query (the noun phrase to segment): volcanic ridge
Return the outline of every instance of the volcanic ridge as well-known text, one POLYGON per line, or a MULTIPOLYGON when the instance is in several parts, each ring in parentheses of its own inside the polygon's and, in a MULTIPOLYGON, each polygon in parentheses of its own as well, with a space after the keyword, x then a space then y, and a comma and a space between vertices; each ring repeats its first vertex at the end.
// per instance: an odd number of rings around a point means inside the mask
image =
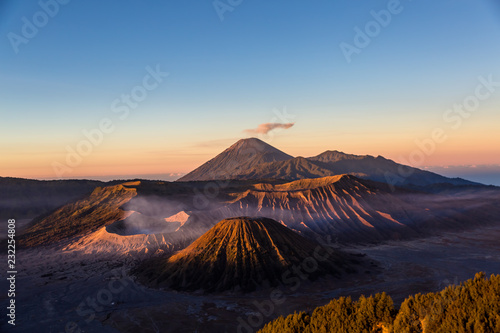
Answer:
POLYGON ((293 282, 297 269, 301 269, 308 279, 313 280, 320 276, 329 274, 338 277, 345 272, 353 272, 354 261, 347 255, 333 248, 303 237, 274 220, 266 218, 234 217, 222 220, 189 246, 169 257, 154 258, 147 261, 135 271, 140 281, 154 287, 167 287, 177 290, 188 291, 203 290, 207 292, 236 291, 250 292, 260 286, 269 287, 293 282))

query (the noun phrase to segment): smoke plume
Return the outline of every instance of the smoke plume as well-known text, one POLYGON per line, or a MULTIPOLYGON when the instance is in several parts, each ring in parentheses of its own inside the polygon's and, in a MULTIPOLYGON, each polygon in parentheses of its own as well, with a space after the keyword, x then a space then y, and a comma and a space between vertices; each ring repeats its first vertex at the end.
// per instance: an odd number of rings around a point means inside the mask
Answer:
POLYGON ((279 123, 262 123, 264 124, 260 124, 257 128, 253 129, 248 129, 243 132, 245 132, 249 134, 266 134, 272 130, 279 128, 283 129, 287 129, 292 127, 295 123, 283 123, 285 124, 279 123))

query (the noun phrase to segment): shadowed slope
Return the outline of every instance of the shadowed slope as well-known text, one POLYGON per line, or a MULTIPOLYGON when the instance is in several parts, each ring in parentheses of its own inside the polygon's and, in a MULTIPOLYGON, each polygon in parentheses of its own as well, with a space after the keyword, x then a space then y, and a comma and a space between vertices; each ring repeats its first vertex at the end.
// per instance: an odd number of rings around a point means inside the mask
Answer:
POLYGON ((354 175, 358 177, 375 181, 388 183, 397 186, 404 186, 408 185, 425 186, 444 183, 456 185, 481 185, 459 178, 449 178, 427 171, 400 164, 380 156, 377 157, 346 154, 336 151, 327 151, 317 156, 308 158, 298 157, 289 160, 264 163, 256 166, 248 172, 235 175, 235 178, 242 179, 275 179, 292 180, 325 177, 344 174, 354 175))
POLYGON ((249 172, 244 174, 238 175, 238 179, 275 179, 292 180, 310 178, 315 178, 331 176, 335 175, 335 173, 303 157, 298 157, 288 160, 261 164, 257 166, 249 172))
POLYGON ((98 186, 105 186, 105 183, 99 181, 83 180, 60 180, 44 181, 16 178, 8 178, 0 177, 0 219, 5 220, 13 218, 19 219, 30 219, 53 210, 67 203, 78 199, 92 192, 98 186))
POLYGON ((293 275, 290 270, 294 265, 299 266, 306 260, 313 258, 315 253, 325 257, 323 261, 316 260, 318 267, 308 277, 313 278, 325 274, 339 275, 346 264, 344 255, 330 248, 323 248, 316 242, 303 237, 271 219, 263 218, 238 217, 222 220, 187 248, 168 258, 155 259, 147 262, 137 272, 140 279, 144 282, 151 285, 169 287, 179 290, 194 290, 203 289, 209 292, 229 290, 253 291, 257 286, 266 285, 276 285, 293 275))
POLYGON ((123 217, 123 211, 119 208, 137 194, 136 190, 132 188, 128 188, 121 185, 117 185, 103 188, 99 187, 94 190, 91 195, 83 199, 70 204, 65 205, 48 215, 35 219, 20 237, 18 242, 21 246, 28 247, 42 245, 50 245, 72 237, 79 236, 95 231, 105 225, 120 219, 123 217))
POLYGON ((446 183, 456 185, 479 185, 479 184, 459 178, 448 178, 435 173, 397 163, 381 156, 374 157, 369 155, 357 155, 347 154, 337 151, 327 151, 319 155, 308 158, 309 161, 314 162, 336 174, 351 174, 358 175, 362 178, 399 185, 406 185, 411 184, 421 186, 425 186, 433 184, 446 183))

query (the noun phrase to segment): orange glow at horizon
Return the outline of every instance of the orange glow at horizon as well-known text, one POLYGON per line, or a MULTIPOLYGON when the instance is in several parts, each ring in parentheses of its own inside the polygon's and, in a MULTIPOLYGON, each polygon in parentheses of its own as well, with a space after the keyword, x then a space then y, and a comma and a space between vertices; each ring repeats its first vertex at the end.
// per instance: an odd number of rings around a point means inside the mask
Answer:
MULTIPOLYGON (((0 176, 39 179, 48 179, 87 178, 115 176, 184 174, 196 168, 227 148, 221 145, 208 148, 204 147, 188 148, 184 154, 180 149, 162 152, 148 152, 135 150, 100 151, 83 158, 80 165, 70 168, 60 177, 56 173, 51 165, 55 161, 63 162, 66 156, 61 154, 44 154, 40 155, 20 154, 4 157, 0 162, 0 176)), ((313 144, 313 140, 306 140, 300 144, 295 144, 292 138, 283 137, 269 143, 290 155, 308 157, 317 155, 326 150, 336 150, 359 155, 380 155, 399 163, 412 164, 410 156, 421 149, 415 144, 408 140, 400 140, 400 144, 390 147, 374 140, 370 144, 360 145, 353 142, 337 147, 326 144, 313 144)), ((418 156, 424 156, 420 163, 412 165, 417 167, 434 166, 500 164, 500 145, 492 146, 481 145, 481 143, 464 140, 453 140, 437 145, 434 153, 428 155, 417 153, 418 156)))

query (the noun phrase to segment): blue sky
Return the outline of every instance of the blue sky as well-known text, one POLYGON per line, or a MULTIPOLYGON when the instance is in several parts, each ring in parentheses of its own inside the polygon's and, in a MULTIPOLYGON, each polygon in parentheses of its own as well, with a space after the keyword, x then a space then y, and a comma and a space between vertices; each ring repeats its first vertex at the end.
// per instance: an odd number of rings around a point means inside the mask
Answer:
MULTIPOLYGON (((68 1, 25 43, 13 47, 8 33, 22 36, 23 16, 32 23, 37 13, 43 10, 39 2, 6 0, 0 7, 0 106, 2 118, 0 152, 9 158, 0 163, 1 176, 54 177, 52 162, 65 160, 67 146, 74 147, 83 139, 82 130, 95 128, 103 117, 113 117, 112 102, 142 82, 147 67, 159 66, 170 75, 123 121, 114 119, 116 129, 64 177, 130 174, 149 174, 187 172, 246 135, 244 130, 274 120, 273 110, 286 108, 296 126, 273 135, 270 143, 293 155, 312 156, 330 148, 360 154, 382 155, 399 161, 415 149, 414 140, 426 138, 434 127, 444 126, 442 116, 445 110, 474 92, 478 77, 492 75, 500 82, 500 6, 491 0, 400 1, 398 14, 392 14, 390 22, 348 63, 339 46, 342 42, 354 45, 355 27, 364 30, 366 24, 374 20, 371 11, 387 10, 390 1, 245 1, 225 12, 221 21, 212 1, 68 1)), ((463 164, 473 157, 475 164, 499 164, 498 108, 500 100, 500 88, 457 130, 448 130, 449 139, 424 161, 426 165, 463 164)))

